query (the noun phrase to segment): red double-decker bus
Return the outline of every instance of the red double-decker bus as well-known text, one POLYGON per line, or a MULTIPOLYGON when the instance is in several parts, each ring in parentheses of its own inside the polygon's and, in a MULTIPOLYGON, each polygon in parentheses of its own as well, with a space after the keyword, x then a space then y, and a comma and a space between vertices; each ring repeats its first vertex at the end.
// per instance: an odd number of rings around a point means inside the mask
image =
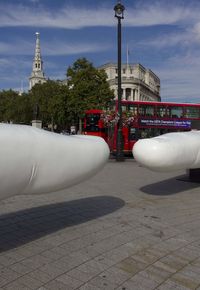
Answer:
MULTIPOLYGON (((122 101, 122 115, 123 125, 122 129, 124 149, 124 153, 132 153, 132 148, 138 139, 154 137, 168 132, 187 131, 200 128, 200 104, 194 104, 172 103, 164 102, 122 101)), ((118 126, 117 101, 111 110, 101 111, 103 110, 93 110, 87 111, 84 124, 84 132, 90 135, 102 136, 107 142, 112 153, 116 153, 116 142, 118 126)))

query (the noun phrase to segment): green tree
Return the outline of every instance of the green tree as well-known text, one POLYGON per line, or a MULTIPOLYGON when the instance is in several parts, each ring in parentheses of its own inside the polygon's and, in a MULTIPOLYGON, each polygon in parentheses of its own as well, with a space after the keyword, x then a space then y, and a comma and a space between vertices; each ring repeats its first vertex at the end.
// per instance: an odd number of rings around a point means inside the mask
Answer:
POLYGON ((61 127, 65 127, 70 120, 70 119, 67 113, 68 109, 69 90, 67 86, 63 85, 56 81, 49 80, 42 84, 36 84, 30 91, 32 107, 34 107, 37 103, 39 107, 39 117, 42 121, 44 126, 46 126, 49 124, 56 124, 61 127))
POLYGON ((5 122, 22 123, 29 124, 31 120, 31 114, 30 99, 28 94, 24 94, 20 95, 16 92, 12 90, 5 90, 1 92, 0 93, 0 120, 1 122, 5 122))
POLYGON ((32 108, 31 103, 30 96, 28 93, 24 93, 20 95, 18 95, 16 96, 15 101, 15 115, 13 118, 13 120, 15 123, 30 124, 32 119, 32 108))
POLYGON ((81 58, 75 61, 73 65, 68 68, 67 72, 67 76, 68 84, 70 91, 70 108, 75 122, 84 116, 84 112, 88 109, 97 108, 102 109, 108 106, 110 102, 114 97, 114 91, 110 90, 109 85, 107 81, 107 76, 104 70, 99 70, 93 66, 94 65, 85 58, 81 58))

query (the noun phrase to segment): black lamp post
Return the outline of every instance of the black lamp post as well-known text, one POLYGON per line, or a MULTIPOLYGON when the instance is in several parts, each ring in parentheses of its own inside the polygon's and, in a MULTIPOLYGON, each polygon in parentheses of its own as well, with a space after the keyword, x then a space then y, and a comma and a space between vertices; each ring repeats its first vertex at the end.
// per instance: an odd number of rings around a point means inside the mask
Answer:
POLYGON ((121 78, 121 19, 124 19, 124 13, 125 7, 119 2, 114 6, 115 16, 118 20, 118 32, 117 36, 118 42, 118 119, 118 127, 117 134, 116 153, 116 161, 124 161, 123 146, 122 123, 122 110, 121 101, 122 97, 121 78))

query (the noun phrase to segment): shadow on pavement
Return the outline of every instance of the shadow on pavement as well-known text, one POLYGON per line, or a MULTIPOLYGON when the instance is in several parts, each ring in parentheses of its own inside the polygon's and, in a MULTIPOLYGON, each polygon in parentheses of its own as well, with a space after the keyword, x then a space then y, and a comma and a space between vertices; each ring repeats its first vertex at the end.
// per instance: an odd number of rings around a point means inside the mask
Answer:
POLYGON ((177 177, 176 177, 159 182, 151 184, 145 186, 140 188, 141 191, 148 194, 153 195, 158 195, 162 196, 166 195, 170 195, 178 193, 192 189, 199 187, 200 187, 200 185, 197 183, 190 182, 185 179, 184 181, 184 176, 179 176, 177 177))
POLYGON ((96 197, 92 197, 59 203, 41 206, 23 210, 16 212, 3 215, 0 216, 0 252, 14 248, 57 231, 64 228, 84 223, 86 222, 111 213, 119 209, 124 206, 124 201, 118 198, 109 196, 100 196, 96 197))

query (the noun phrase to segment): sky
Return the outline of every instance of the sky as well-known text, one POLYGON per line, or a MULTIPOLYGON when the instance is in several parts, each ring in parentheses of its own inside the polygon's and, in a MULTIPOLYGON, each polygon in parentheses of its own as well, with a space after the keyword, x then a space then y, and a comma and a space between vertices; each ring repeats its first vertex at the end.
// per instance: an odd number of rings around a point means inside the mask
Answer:
MULTIPOLYGON (((24 90, 28 90, 28 79, 31 73, 36 39, 35 32, 40 32, 41 51, 44 68, 45 76, 51 79, 65 79, 66 69, 81 57, 85 57, 97 67, 109 62, 117 62, 117 20, 114 16, 113 8, 117 1, 110 0, 0 0, 0 1, 0 90, 9 89, 20 90, 23 85, 24 90)), ((168 1, 158 0, 122 0, 121 2, 125 7, 124 18, 122 22, 122 62, 126 63, 127 45, 129 50, 129 63, 139 63, 153 71, 161 79, 161 101, 184 102, 200 103, 200 0, 172 0, 168 1)))

